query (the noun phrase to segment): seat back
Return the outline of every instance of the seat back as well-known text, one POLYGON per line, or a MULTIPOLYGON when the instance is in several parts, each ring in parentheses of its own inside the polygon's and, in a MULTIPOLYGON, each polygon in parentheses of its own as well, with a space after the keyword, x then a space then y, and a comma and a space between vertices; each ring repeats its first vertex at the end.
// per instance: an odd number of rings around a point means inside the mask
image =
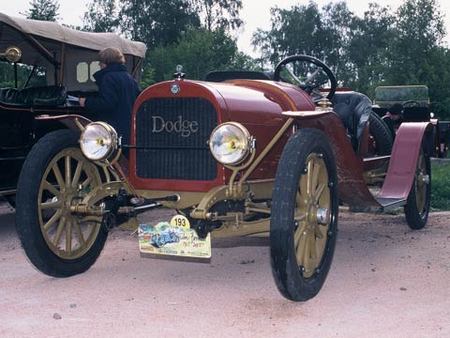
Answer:
POLYGON ((266 74, 262 72, 252 71, 214 71, 207 74, 204 81, 215 82, 221 82, 229 80, 243 79, 258 80, 271 80, 271 78, 266 74))
POLYGON ((332 99, 333 109, 341 119, 351 135, 358 140, 360 139, 369 119, 372 109, 372 103, 370 99, 363 94, 356 92, 336 92, 332 99))

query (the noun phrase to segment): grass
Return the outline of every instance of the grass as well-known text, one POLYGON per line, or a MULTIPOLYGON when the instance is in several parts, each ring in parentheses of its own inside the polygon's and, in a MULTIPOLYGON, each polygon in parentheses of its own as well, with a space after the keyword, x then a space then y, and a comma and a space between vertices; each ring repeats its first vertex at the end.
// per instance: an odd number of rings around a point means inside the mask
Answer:
POLYGON ((450 210, 450 163, 441 163, 434 162, 432 165, 432 181, 431 204, 432 208, 438 210, 450 210))

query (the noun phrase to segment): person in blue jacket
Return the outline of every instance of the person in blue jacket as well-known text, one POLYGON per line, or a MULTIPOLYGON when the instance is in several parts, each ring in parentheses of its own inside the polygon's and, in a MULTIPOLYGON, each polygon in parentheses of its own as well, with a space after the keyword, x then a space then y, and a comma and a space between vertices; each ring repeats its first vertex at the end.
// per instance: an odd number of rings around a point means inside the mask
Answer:
POLYGON ((119 49, 115 48, 107 48, 99 52, 100 71, 95 72, 93 76, 99 89, 97 96, 80 98, 80 106, 84 107, 90 112, 95 114, 97 120, 104 121, 112 125, 122 137, 122 144, 129 144, 130 125, 132 108, 135 101, 140 92, 138 84, 135 80, 127 71, 125 65, 125 57, 119 49))

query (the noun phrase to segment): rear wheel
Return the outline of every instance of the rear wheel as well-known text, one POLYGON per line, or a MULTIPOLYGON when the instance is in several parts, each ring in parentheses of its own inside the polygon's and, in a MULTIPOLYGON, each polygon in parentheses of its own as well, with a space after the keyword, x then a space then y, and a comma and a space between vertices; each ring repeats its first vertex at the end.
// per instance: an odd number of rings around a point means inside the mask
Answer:
POLYGON ((57 277, 66 277, 86 271, 95 261, 103 248, 108 232, 101 230, 101 217, 86 217, 73 214, 70 208, 81 202, 90 191, 101 184, 101 180, 97 167, 83 156, 78 146, 78 135, 68 130, 59 130, 46 135, 32 148, 24 164, 19 178, 17 194, 16 225, 18 234, 25 252, 32 263, 41 271, 46 274, 57 277))
POLYGON ((333 154, 325 136, 321 131, 310 129, 303 129, 290 138, 284 149, 279 162, 274 186, 271 217, 270 231, 271 264, 275 281, 280 292, 287 298, 294 301, 305 301, 315 296, 321 288, 325 280, 332 261, 336 239, 338 212, 338 201, 336 169, 333 154))
POLYGON ((404 208, 405 216, 409 227, 414 230, 418 230, 423 228, 427 222, 430 209, 431 199, 431 170, 430 157, 422 151, 419 157, 416 173, 412 187, 408 197, 406 206, 404 208))
POLYGON ((371 112, 369 119, 370 143, 371 141, 369 148, 372 155, 376 155, 381 156, 386 155, 390 155, 392 151, 393 143, 393 135, 389 127, 384 120, 375 113, 376 112, 371 112))

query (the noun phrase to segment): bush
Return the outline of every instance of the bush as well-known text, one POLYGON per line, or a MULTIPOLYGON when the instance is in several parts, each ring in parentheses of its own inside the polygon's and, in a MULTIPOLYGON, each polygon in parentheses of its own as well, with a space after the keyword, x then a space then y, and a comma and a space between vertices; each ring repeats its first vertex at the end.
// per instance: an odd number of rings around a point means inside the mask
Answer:
POLYGON ((450 210, 450 163, 433 162, 432 165, 432 181, 431 204, 433 209, 442 210, 450 210))

